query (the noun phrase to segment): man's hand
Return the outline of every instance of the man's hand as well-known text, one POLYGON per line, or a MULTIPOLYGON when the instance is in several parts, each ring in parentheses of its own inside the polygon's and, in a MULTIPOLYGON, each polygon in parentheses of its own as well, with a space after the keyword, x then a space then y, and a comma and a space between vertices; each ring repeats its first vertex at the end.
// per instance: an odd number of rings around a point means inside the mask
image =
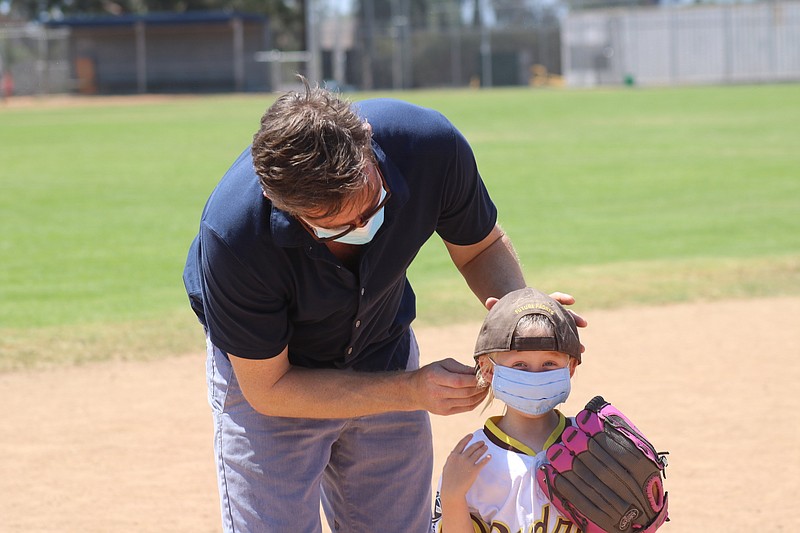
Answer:
POLYGON ((474 369, 451 359, 434 362, 414 371, 376 372, 347 372, 331 369, 311 369, 292 366, 289 362, 287 348, 276 357, 258 360, 229 356, 245 397, 254 409, 265 415, 310 418, 346 418, 395 411, 426 410, 434 414, 447 415, 470 411, 480 404, 487 393, 486 389, 478 389, 474 369))
MULTIPOLYGON (((568 294, 559 292, 555 292, 548 295, 552 298, 560 303, 564 306, 574 305, 575 301, 575 298, 568 294)), ((577 327, 586 327, 588 323, 585 319, 568 308, 567 311, 574 317, 577 327)))
MULTIPOLYGON (((566 309, 566 311, 570 313, 574 319, 577 327, 587 327, 588 323, 585 319, 573 311, 565 307, 575 303, 575 298, 569 294, 558 292, 550 293, 550 297, 562 304, 566 309)), ((581 342, 581 346, 580 350, 582 354, 585 350, 585 347, 581 342)))
POLYGON ((477 380, 473 368, 462 364, 451 358, 428 364, 413 372, 415 397, 413 402, 431 413, 441 415, 450 415, 470 411, 479 405, 486 396, 488 389, 482 389, 477 386, 477 380))

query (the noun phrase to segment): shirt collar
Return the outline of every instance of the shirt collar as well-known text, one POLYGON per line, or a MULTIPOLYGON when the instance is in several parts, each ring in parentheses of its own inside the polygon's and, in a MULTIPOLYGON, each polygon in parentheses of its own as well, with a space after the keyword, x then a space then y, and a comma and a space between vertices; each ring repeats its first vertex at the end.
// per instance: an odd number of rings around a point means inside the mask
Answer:
MULTIPOLYGON (((520 441, 510 436, 501 430, 498 423, 502 416, 496 416, 488 419, 485 424, 484 429, 484 434, 495 444, 504 449, 531 456, 535 456, 538 452, 534 450, 520 441)), ((559 418, 557 425, 546 441, 543 449, 546 450, 559 439, 566 426, 566 418, 560 411, 555 410, 559 418)))

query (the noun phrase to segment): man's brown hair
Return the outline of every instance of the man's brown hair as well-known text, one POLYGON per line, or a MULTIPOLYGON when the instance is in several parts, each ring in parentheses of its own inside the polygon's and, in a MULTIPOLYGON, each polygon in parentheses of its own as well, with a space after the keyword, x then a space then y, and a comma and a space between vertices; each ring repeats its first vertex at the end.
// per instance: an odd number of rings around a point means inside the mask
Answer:
POLYGON ((350 104, 329 91, 309 84, 305 78, 300 77, 304 87, 303 92, 288 92, 278 98, 262 117, 260 130, 255 134, 251 150, 255 169, 265 194, 277 207, 295 215, 313 211, 317 218, 337 215, 348 200, 368 183, 365 167, 371 155, 371 133, 364 121, 353 111, 350 104))

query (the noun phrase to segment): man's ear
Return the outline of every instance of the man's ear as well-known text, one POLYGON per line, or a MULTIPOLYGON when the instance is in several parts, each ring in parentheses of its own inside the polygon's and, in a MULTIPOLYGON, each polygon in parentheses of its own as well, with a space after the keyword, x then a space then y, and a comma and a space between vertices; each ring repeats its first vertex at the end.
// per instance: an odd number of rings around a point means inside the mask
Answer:
POLYGON ((487 310, 491 310, 494 305, 499 301, 499 299, 495 297, 488 297, 485 302, 485 306, 487 310))

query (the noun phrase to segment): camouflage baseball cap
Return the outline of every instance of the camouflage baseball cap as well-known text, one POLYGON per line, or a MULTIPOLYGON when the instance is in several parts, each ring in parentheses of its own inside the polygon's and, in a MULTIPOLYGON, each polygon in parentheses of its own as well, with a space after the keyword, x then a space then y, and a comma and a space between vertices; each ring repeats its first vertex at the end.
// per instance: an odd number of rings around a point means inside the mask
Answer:
POLYGON ((507 294, 494 305, 485 318, 480 332, 478 336, 474 353, 475 357, 488 353, 506 351, 556 351, 570 355, 581 362, 580 340, 577 327, 573 317, 562 305, 549 296, 533 288, 524 288, 507 294), (524 316, 535 314, 547 317, 553 325, 554 335, 550 337, 514 337, 514 331, 520 319, 524 316))

